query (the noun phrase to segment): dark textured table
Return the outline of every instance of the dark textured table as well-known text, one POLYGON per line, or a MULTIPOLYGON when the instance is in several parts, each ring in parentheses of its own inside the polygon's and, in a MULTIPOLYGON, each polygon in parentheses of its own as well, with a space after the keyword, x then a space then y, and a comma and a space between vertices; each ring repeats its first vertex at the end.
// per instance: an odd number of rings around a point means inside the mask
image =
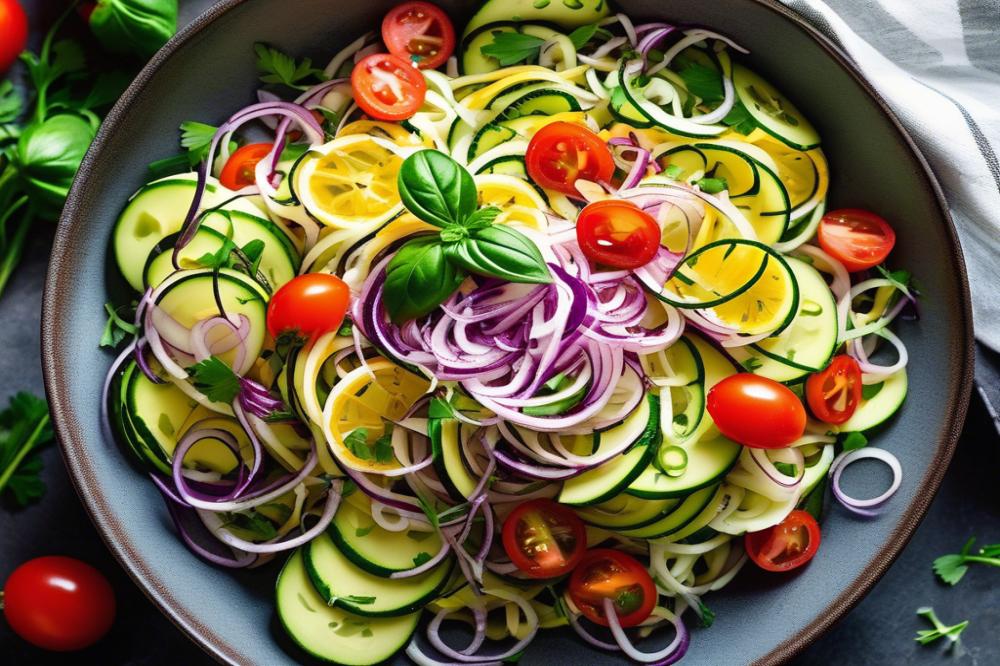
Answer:
MULTIPOLYGON (((867 599, 797 659, 794 664, 955 664, 964 666, 1000 664, 1000 570, 972 567, 957 589, 946 588, 934 579, 930 565, 935 556, 958 549, 973 534, 986 544, 1000 542, 1000 495, 995 491, 1000 478, 1000 438, 980 396, 975 393, 958 451, 929 513, 904 552, 867 599), (941 654, 940 646, 919 647, 912 638, 926 624, 914 614, 923 605, 932 605, 946 623, 972 620, 964 635, 965 654, 957 658, 941 654)), ((41 664, 172 665, 192 666, 213 663, 180 633, 135 587, 106 550, 80 504, 65 471, 58 451, 54 446, 44 451, 44 480, 49 489, 41 502, 24 510, 0 507, 0 582, 20 563, 33 557, 50 554, 71 555, 95 564, 109 576, 119 596, 118 620, 108 636, 91 649, 71 656, 45 653, 21 641, 0 621, 0 663, 22 666, 41 664)), ((39 353, 39 310, 52 229, 39 225, 20 268, 0 301, 0 339, 5 347, 0 355, 0 376, 4 379, 0 400, 19 390, 43 393, 39 353)), ((980 348, 980 374, 1000 396, 1000 357, 980 348)), ((33 34, 38 34, 45 12, 57 11, 62 2, 23 1, 32 16, 33 34)), ((182 21, 186 21, 211 4, 209 0, 182 0, 182 21)), ((217 612, 239 612, 220 608, 217 612)))

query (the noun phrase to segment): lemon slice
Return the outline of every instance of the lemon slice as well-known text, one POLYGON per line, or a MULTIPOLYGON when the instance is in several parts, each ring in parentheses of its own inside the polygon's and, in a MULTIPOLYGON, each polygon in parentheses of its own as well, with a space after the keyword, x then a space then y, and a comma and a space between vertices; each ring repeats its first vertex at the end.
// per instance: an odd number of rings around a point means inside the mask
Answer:
POLYGON ((397 187, 398 172, 403 160, 401 154, 391 142, 363 134, 341 136, 314 150, 303 159, 294 176, 295 191, 308 212, 322 223, 335 228, 365 228, 383 223, 403 209, 397 187))
POLYGON ((353 135, 366 135, 383 136, 388 140, 400 146, 429 147, 430 142, 423 140, 417 135, 408 131, 397 123, 367 120, 358 120, 347 124, 337 133, 338 137, 353 135))
POLYGON ((502 213, 496 218, 496 223, 507 224, 518 224, 544 232, 547 228, 547 220, 542 211, 549 208, 544 199, 529 183, 516 177, 502 174, 483 174, 475 177, 480 206, 494 206, 500 209, 502 213))
POLYGON ((397 469, 401 466, 394 457, 380 461, 374 456, 378 451, 375 443, 387 433, 386 420, 399 420, 429 388, 429 381, 383 358, 378 358, 349 372, 333 387, 326 401, 323 413, 323 430, 334 457, 342 464, 359 471, 368 472, 383 472, 397 469), (358 456, 359 445, 349 446, 346 440, 349 433, 364 428, 364 442, 370 455, 358 456))

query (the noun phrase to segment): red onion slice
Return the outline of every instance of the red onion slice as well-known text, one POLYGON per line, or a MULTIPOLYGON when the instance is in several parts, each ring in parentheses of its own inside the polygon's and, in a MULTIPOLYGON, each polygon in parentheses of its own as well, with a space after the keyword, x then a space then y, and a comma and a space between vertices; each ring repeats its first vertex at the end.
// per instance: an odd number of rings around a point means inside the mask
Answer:
POLYGON ((860 515, 869 517, 878 515, 878 509, 888 501, 898 490, 902 481, 902 469, 899 460, 891 453, 885 450, 874 447, 867 447, 860 449, 843 452, 835 458, 828 473, 831 480, 831 486, 833 494, 840 503, 849 510, 860 515), (878 460, 886 464, 890 469, 893 475, 893 479, 888 489, 878 496, 868 499, 858 499, 850 497, 841 489, 841 477, 845 468, 854 462, 868 458, 878 460))

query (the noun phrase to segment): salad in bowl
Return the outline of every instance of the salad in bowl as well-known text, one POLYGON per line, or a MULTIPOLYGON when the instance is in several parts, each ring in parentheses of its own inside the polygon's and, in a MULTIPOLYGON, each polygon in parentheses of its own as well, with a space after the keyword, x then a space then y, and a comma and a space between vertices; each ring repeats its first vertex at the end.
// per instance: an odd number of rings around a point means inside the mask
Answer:
POLYGON ((274 602, 282 625, 297 645, 321 660, 355 665, 380 663, 402 649, 416 664, 490 664, 514 660, 546 629, 569 625, 584 642, 642 663, 673 664, 688 650, 690 623, 712 624, 705 596, 728 585, 746 564, 780 573, 806 566, 821 546, 820 516, 828 492, 851 513, 873 516, 901 484, 900 463, 867 439, 900 408, 907 393, 907 350, 890 326, 916 303, 907 272, 885 267, 895 241, 893 226, 871 210, 826 208, 829 172, 818 131, 781 90, 754 72, 742 46, 707 27, 635 21, 599 0, 488 0, 459 34, 446 12, 427 2, 403 2, 321 68, 260 43, 253 47, 263 74, 258 99, 215 127, 192 121, 182 125, 182 154, 150 165, 157 175, 125 204, 112 236, 113 261, 137 295, 133 322, 114 316, 131 337, 108 373, 103 400, 110 432, 157 484, 182 539, 195 554, 221 567, 255 567, 281 559, 274 602), (893 482, 878 498, 855 499, 840 486, 845 467, 863 457, 888 464, 893 482))

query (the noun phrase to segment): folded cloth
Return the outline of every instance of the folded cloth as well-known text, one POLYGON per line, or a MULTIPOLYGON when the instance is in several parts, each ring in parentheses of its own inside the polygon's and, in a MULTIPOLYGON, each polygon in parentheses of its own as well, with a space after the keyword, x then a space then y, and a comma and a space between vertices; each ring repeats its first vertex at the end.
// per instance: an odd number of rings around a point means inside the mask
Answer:
POLYGON ((1000 4, 993 0, 781 0, 841 47, 885 98, 916 141, 942 185, 961 240, 970 279, 976 337, 982 343, 1000 352, 1000 143, 1000 4))

